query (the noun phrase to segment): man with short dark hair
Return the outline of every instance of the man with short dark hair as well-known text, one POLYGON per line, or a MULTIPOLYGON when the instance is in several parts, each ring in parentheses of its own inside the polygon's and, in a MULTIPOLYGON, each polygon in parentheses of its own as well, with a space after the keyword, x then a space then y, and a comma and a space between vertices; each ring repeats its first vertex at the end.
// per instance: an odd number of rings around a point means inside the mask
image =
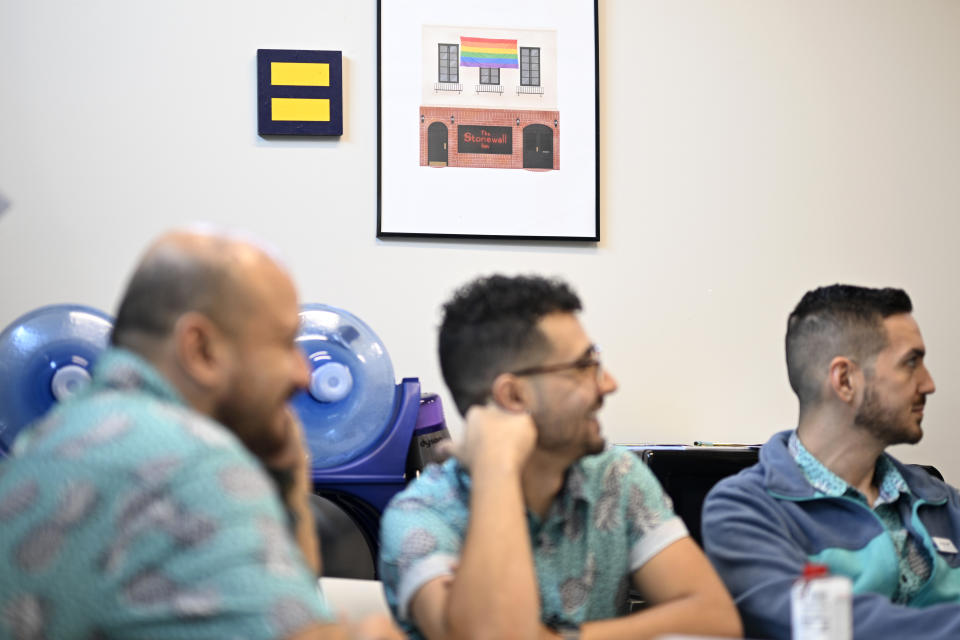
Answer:
POLYGON ((381 525, 381 573, 390 608, 414 638, 651 638, 669 631, 739 636, 740 626, 732 601, 707 561, 691 538, 650 471, 630 451, 606 445, 596 416, 606 395, 616 390, 617 382, 601 365, 599 353, 579 322, 580 300, 565 284, 537 277, 490 276, 465 285, 445 306, 438 347, 443 375, 466 422, 464 442, 443 466, 431 466, 388 506, 381 525), (649 607, 627 616, 629 588, 639 589, 649 607))
POLYGON ((790 638, 790 588, 808 562, 827 564, 832 573, 851 577, 854 591, 853 614, 855 638, 960 638, 960 494, 918 466, 904 465, 884 451, 889 445, 919 442, 926 397, 936 389, 924 362, 925 348, 908 295, 901 290, 834 285, 807 292, 790 315, 786 335, 786 358, 790 383, 799 400, 798 428, 774 435, 761 449, 759 464, 719 483, 705 499, 703 533, 706 551, 737 602, 748 635, 767 638, 790 638))
MULTIPOLYGON (((112 338, 113 347, 101 355, 88 388, 21 433, 13 446, 13 456, 0 462, 0 638, 125 638, 309 640, 346 638, 348 630, 334 621, 315 584, 320 556, 308 509, 309 465, 299 425, 286 403, 292 394, 308 384, 307 364, 294 341, 299 327, 297 295, 289 275, 262 247, 227 234, 178 232, 163 236, 146 252, 122 300, 112 338), (299 550, 291 535, 288 513, 293 516, 299 550)), ((398 637, 382 619, 363 625, 370 637, 398 637)))

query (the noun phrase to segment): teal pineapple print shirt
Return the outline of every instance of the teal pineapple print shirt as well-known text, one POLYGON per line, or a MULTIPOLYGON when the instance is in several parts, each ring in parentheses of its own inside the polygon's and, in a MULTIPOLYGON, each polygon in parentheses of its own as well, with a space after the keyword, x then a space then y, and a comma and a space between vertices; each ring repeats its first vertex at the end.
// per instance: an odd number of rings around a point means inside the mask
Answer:
POLYGON ((9 458, 0 460, 0 639, 38 638, 89 640, 102 638, 151 639, 265 640, 285 637, 315 621, 329 620, 330 613, 292 540, 278 495, 259 463, 226 428, 188 409, 174 390, 154 369, 128 351, 110 350, 100 357, 91 386, 21 433, 9 458))
MULTIPOLYGON (((629 450, 611 446, 601 454, 582 458, 569 469, 563 486, 542 521, 528 510, 527 519, 540 591, 543 623, 553 627, 578 626, 587 621, 610 618, 628 613, 630 576, 670 543, 689 535, 684 524, 674 513, 670 501, 649 469, 629 450)), ((422 638, 409 618, 409 603, 419 588, 434 578, 454 574, 466 532, 469 514, 470 476, 453 458, 442 465, 432 465, 389 503, 381 523, 380 570, 388 603, 397 620, 413 638, 422 638)))

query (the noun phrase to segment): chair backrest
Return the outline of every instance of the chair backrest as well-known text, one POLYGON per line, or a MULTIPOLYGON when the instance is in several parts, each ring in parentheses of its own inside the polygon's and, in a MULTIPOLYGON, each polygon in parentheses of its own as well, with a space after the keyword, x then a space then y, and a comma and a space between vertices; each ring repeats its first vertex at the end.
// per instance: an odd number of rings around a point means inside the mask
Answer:
POLYGON ((641 445, 629 447, 648 465, 674 503, 674 509, 684 522, 693 538, 702 546, 701 523, 702 504, 709 490, 720 480, 758 462, 759 446, 732 447, 726 446, 672 446, 641 445))

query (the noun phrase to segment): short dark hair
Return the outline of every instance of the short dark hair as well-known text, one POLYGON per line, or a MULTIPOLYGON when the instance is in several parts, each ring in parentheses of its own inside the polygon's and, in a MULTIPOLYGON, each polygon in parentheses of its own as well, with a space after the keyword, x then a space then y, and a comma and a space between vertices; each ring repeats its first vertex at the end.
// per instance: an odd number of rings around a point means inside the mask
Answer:
POLYGON ((154 250, 145 257, 133 275, 121 300, 111 336, 112 345, 133 348, 141 343, 141 339, 155 340, 169 337, 178 318, 186 312, 198 311, 212 318, 223 328, 231 327, 224 313, 236 288, 230 273, 227 261, 223 259, 228 247, 224 244, 222 253, 210 259, 197 255, 191 255, 175 247, 165 246, 154 250))
POLYGON ((785 341, 787 366, 790 383, 800 402, 801 409, 819 402, 822 380, 832 359, 840 355, 852 358, 869 371, 874 357, 888 344, 883 322, 888 316, 912 312, 912 304, 908 295, 901 289, 889 288, 876 289, 850 285, 836 284, 815 289, 806 293, 789 316, 785 341))
POLYGON ((554 312, 576 312, 582 308, 579 298, 567 284, 559 280, 535 276, 514 276, 493 275, 479 278, 461 287, 443 307, 444 313, 439 335, 439 355, 442 374, 460 413, 464 415, 471 406, 486 402, 494 379, 502 373, 530 364, 548 348, 547 339, 537 327, 539 319, 554 312))

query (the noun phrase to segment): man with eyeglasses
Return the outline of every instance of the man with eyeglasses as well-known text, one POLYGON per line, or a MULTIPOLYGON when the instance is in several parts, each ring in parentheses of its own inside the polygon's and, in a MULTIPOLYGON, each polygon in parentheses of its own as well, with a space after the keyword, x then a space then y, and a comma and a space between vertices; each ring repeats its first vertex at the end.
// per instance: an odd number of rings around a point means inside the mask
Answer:
POLYGON ((598 351, 577 319, 581 301, 565 283, 537 277, 494 276, 478 279, 459 290, 445 306, 439 341, 441 369, 460 412, 466 416, 465 438, 444 466, 432 466, 391 502, 382 519, 380 569, 389 605, 401 624, 415 638, 648 638, 671 632, 739 636, 742 627, 731 599, 652 475, 631 452, 606 445, 596 416, 605 396, 618 388, 615 379, 602 368, 598 351), (639 590, 649 607, 628 616, 630 587, 639 590))

